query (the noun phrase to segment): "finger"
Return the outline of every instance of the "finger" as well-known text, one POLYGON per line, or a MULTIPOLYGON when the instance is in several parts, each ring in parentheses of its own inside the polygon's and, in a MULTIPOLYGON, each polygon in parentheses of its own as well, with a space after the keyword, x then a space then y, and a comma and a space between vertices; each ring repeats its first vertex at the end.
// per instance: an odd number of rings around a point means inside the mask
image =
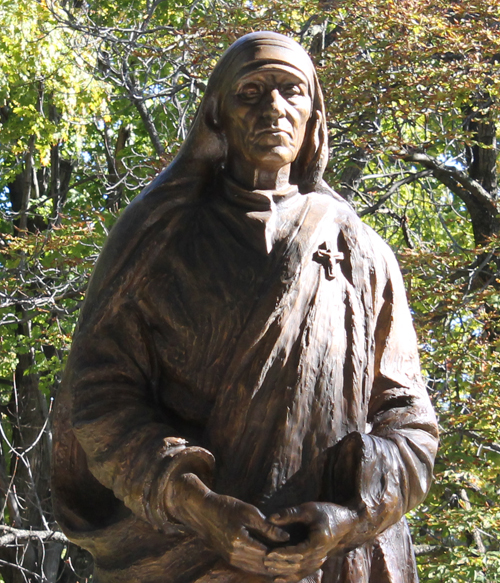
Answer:
POLYGON ((296 562, 301 561, 304 557, 303 553, 291 552, 284 552, 288 549, 284 548, 282 552, 277 551, 273 551, 266 556, 265 561, 269 561, 269 562, 273 561, 296 562))
POLYGON ((303 579, 302 575, 298 574, 293 574, 295 575, 281 576, 280 576, 274 579, 274 583, 298 583, 303 579))
POLYGON ((235 550, 244 550, 259 556, 265 557, 267 553, 268 549, 266 546, 253 538, 250 535, 244 528, 241 533, 235 541, 234 540, 233 546, 235 550))
POLYGON ((249 516, 246 526, 260 535, 274 542, 288 542, 290 535, 286 531, 268 522, 262 514, 257 509, 256 512, 252 512, 249 516))
POLYGON ((303 570, 302 563, 270 563, 264 560, 264 565, 267 570, 271 575, 275 575, 290 576, 299 572, 303 570))
MULTIPOLYGON (((274 583, 299 583, 304 580, 309 580, 308 576, 312 575, 311 580, 317 572, 317 570, 314 571, 302 571, 298 573, 292 574, 285 574, 277 576, 274 580, 274 583)), ((321 576, 317 579, 320 580, 321 576)))
POLYGON ((324 563, 327 559, 326 555, 320 551, 317 552, 313 551, 311 553, 305 556, 303 561, 301 561, 300 566, 300 573, 304 576, 307 574, 311 574, 317 571, 324 563))
POLYGON ((277 560, 294 561, 302 560, 307 554, 311 552, 311 545, 309 540, 308 540, 294 546, 282 547, 275 549, 268 553, 266 558, 273 560, 277 560))
POLYGON ((233 551, 230 557, 230 563, 234 566, 248 572, 267 574, 267 570, 263 562, 268 548, 253 539, 244 531, 233 544, 233 551))
MULTIPOLYGON (((294 566, 292 567, 288 566, 270 567, 266 565, 266 573, 268 576, 289 577, 296 576, 303 571, 301 566, 294 566)), ((302 577, 298 577, 299 581, 302 577)))
POLYGON ((294 561, 276 560, 272 560, 265 558, 263 562, 264 566, 272 573, 281 574, 279 573, 284 573, 288 574, 296 572, 302 569, 303 564, 301 559, 294 561))
POLYGON ((280 511, 272 515, 269 519, 271 523, 282 526, 298 522, 310 523, 311 519, 309 512, 302 506, 295 506, 280 511))
POLYGON ((270 573, 286 576, 290 576, 299 573, 305 574, 314 572, 321 567, 328 557, 321 552, 317 552, 313 549, 310 549, 309 553, 285 555, 284 553, 271 553, 266 556, 263 563, 270 573))

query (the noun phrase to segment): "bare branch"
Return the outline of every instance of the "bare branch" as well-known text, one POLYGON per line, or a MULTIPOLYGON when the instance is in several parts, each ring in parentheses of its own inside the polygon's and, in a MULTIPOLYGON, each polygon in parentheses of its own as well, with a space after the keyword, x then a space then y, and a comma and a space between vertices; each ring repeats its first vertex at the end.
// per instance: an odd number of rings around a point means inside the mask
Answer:
POLYGON ((436 555, 444 554, 447 550, 445 546, 441 545, 429 545, 425 544, 421 545, 414 545, 415 556, 436 555))
POLYGON ((413 162, 421 164, 432 171, 433 175, 467 203, 472 197, 478 203, 485 206, 490 212, 496 214, 496 207, 493 196, 475 180, 471 178, 463 171, 440 162, 426 153, 415 151, 403 155, 402 159, 407 162, 413 162))
POLYGON ((7 533, 0 536, 0 547, 8 546, 14 543, 20 543, 32 540, 37 540, 46 542, 53 541, 60 542, 66 544, 70 543, 69 539, 61 531, 47 530, 32 530, 20 529, 4 525, 0 525, 0 531, 7 533))
MULTIPOLYGON (((391 185, 387 191, 375 204, 368 208, 360 211, 359 216, 362 217, 368 214, 372 214, 378 210, 387 200, 403 186, 412 182, 420 178, 428 176, 432 174, 432 170, 424 170, 424 171, 413 173, 406 177, 398 181, 391 185)), ((347 184, 346 186, 350 188, 347 184)))

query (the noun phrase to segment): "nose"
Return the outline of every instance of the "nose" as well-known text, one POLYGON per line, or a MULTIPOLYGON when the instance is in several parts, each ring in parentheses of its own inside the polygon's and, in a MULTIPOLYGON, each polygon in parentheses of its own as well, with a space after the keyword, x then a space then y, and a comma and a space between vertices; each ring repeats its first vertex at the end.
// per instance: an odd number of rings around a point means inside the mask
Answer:
POLYGON ((286 113, 285 106, 285 101, 283 97, 280 93, 278 89, 274 89, 268 93, 267 99, 263 100, 263 116, 267 118, 275 120, 280 118, 285 117, 286 113))

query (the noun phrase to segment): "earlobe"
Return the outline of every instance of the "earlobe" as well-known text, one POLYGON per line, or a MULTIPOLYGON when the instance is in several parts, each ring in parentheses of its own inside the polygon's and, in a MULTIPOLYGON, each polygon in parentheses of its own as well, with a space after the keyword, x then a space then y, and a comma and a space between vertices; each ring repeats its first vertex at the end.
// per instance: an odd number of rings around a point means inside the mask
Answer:
POLYGON ((219 110, 218 104, 216 99, 211 99, 207 106, 205 114, 205 122, 208 127, 212 130, 219 133, 222 129, 222 125, 220 121, 219 110))

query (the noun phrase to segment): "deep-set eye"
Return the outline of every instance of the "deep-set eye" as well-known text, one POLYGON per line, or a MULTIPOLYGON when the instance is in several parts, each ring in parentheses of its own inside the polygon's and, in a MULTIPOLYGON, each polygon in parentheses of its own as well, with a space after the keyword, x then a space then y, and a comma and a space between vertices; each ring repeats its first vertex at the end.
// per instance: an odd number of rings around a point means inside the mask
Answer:
POLYGON ((237 97, 243 101, 254 101, 259 99, 262 94, 262 90, 261 86, 255 83, 247 83, 240 88, 237 93, 237 97))
POLYGON ((283 96, 288 97, 292 97, 298 95, 302 95, 302 90, 300 86, 296 84, 286 84, 281 87, 280 92, 283 96))

